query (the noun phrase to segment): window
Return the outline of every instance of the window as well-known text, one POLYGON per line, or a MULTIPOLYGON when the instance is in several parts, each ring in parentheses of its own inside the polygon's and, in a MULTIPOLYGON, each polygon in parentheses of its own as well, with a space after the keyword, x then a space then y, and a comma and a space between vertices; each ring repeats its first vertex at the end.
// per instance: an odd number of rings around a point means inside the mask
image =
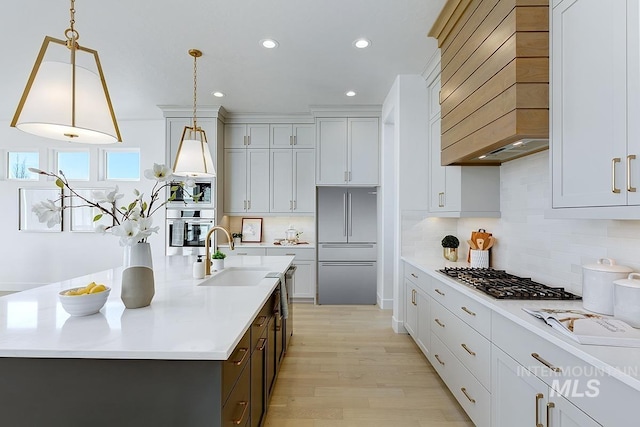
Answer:
POLYGON ((28 168, 39 168, 39 152, 9 152, 8 157, 7 178, 17 180, 38 180, 38 174, 29 171, 28 168))
POLYGON ((105 150, 105 160, 106 180, 118 180, 135 181, 140 180, 140 154, 139 150, 105 150))
POLYGON ((57 164, 56 171, 62 171, 68 180, 89 180, 90 176, 90 155, 88 151, 59 151, 57 154, 57 164))

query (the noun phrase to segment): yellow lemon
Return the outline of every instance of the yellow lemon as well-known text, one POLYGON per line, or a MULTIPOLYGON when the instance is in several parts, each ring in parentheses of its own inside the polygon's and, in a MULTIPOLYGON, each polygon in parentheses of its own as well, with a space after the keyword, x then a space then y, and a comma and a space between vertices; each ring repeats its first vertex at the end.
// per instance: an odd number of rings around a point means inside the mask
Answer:
POLYGON ((85 287, 85 288, 88 292, 97 285, 95 282, 92 282, 85 287))
POLYGON ((71 296, 77 295, 76 291, 74 290, 69 290, 65 292, 64 295, 71 296))
POLYGON ((86 287, 84 288, 80 288, 75 291, 76 293, 76 295, 83 295, 88 293, 89 291, 86 287))
POLYGON ((106 289, 105 285, 101 284, 94 286, 89 292, 90 294, 102 292, 106 290, 106 289))

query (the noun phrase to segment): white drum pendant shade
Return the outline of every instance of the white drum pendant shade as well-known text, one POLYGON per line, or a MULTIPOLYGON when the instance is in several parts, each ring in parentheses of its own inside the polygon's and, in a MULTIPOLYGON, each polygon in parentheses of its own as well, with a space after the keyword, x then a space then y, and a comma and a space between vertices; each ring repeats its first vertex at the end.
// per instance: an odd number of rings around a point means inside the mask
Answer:
POLYGON ((67 49, 65 41, 46 36, 13 119, 10 125, 23 131, 43 137, 82 143, 97 144, 115 143, 121 141, 121 137, 111 103, 97 52, 93 50, 78 46, 72 54, 70 62, 43 60, 50 46, 55 51, 57 45, 62 45, 67 49), (79 66, 77 60, 82 56, 84 66, 79 66))
POLYGON ((177 153, 174 165, 174 175, 180 176, 203 177, 216 177, 212 158, 204 131, 200 128, 185 127, 177 153))

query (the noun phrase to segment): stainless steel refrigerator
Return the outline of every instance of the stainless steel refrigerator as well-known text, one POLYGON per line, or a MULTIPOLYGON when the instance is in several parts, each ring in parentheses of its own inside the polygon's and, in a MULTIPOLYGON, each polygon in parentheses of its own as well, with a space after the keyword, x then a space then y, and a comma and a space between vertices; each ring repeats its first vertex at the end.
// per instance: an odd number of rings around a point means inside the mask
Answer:
POLYGON ((317 193, 318 269, 318 304, 377 304, 377 271, 376 267, 377 251, 377 188, 366 187, 319 187, 317 193))

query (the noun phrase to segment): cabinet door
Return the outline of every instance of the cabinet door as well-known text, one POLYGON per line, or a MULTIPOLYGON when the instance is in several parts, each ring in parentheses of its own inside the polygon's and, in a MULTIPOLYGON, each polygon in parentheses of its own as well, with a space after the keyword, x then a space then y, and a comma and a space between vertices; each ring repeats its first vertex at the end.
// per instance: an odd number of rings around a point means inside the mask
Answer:
POLYGON ((431 179, 430 186, 430 212, 444 211, 444 202, 446 183, 446 168, 441 165, 441 151, 440 118, 439 112, 430 122, 429 128, 430 160, 431 171, 430 175, 431 179))
POLYGON ((294 276, 293 297, 296 299, 302 299, 306 301, 313 300, 315 297, 316 292, 315 287, 316 278, 315 269, 315 262, 311 261, 301 261, 295 260, 294 264, 297 268, 294 276))
POLYGON ((266 384, 267 380, 266 376, 267 354, 267 330, 266 327, 258 340, 251 356, 251 427, 259 427, 266 412, 267 406, 266 384))
POLYGON ((377 118, 350 118, 348 121, 348 163, 349 167, 348 172, 348 185, 378 185, 379 177, 379 124, 377 118))
POLYGON ((416 299, 416 294, 417 292, 415 287, 411 281, 405 278, 404 280, 405 296, 405 317, 404 326, 408 333, 416 340, 418 331, 418 311, 416 299))
POLYGON ((339 185, 347 183, 347 120, 340 118, 323 118, 318 119, 316 128, 317 136, 316 140, 317 144, 316 155, 317 166, 316 173, 316 184, 321 185, 339 185))
POLYGON ((272 149, 270 152, 270 188, 271 192, 270 197, 270 212, 291 212, 293 208, 293 153, 291 149, 272 149))
POLYGON ((247 151, 244 149, 224 149, 225 158, 224 179, 224 212, 229 213, 240 213, 245 212, 247 201, 247 151))
POLYGON ((627 32, 628 30, 627 61, 628 68, 627 75, 627 117, 631 118, 627 124, 627 151, 629 156, 637 156, 634 160, 629 159, 629 169, 630 179, 629 186, 636 188, 636 191, 630 191, 627 196, 629 205, 640 205, 640 123, 636 118, 640 117, 640 6, 638 1, 630 0, 627 3, 627 32))
POLYGON ((426 356, 429 358, 430 338, 430 298, 420 290, 416 290, 417 320, 417 331, 416 342, 426 356))
POLYGON ((491 386, 492 394, 492 427, 535 426, 545 422, 547 404, 548 402, 547 385, 521 365, 497 347, 493 345, 492 352, 492 382, 491 386))
POLYGON ((625 178, 626 142, 626 1, 605 2, 598 0, 563 1, 552 10, 551 62, 552 116, 551 152, 553 189, 552 204, 554 208, 567 207, 610 206, 626 204, 625 178))
POLYGON ((293 212, 300 213, 315 213, 315 151, 307 149, 293 149, 293 212))
POLYGON ((294 148, 315 148, 315 124, 297 124, 293 126, 294 148))
POLYGON ((550 396, 547 406, 549 413, 549 417, 547 427, 601 427, 603 426, 594 420, 562 396, 550 396))
POLYGON ((247 148, 269 148, 270 144, 270 128, 268 124, 246 124, 247 143, 247 148))
POLYGON ((293 144, 293 132, 292 125, 288 124, 270 124, 271 138, 271 148, 290 148, 293 144))
POLYGON ((257 149, 258 150, 249 149, 247 152, 247 198, 248 202, 247 207, 247 212, 269 212, 269 150, 257 149))
POLYGON ((224 148, 246 148, 246 124, 226 124, 224 130, 225 128, 224 137, 224 148))

